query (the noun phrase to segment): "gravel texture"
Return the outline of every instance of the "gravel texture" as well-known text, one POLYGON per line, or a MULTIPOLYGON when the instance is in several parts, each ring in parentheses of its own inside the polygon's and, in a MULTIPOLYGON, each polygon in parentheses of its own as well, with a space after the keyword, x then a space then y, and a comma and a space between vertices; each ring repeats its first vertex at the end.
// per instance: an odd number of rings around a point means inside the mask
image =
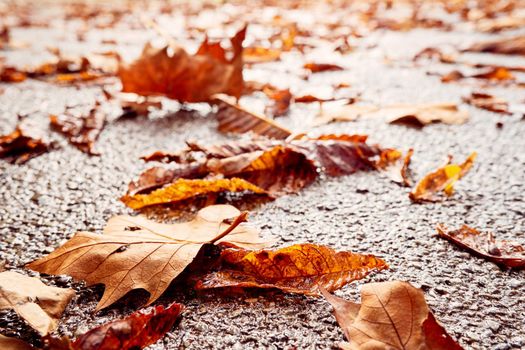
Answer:
MULTIPOLYGON (((465 125, 453 126, 434 124, 420 130, 372 120, 309 127, 318 106, 296 105, 280 122, 298 131, 370 134, 371 141, 386 147, 414 148, 413 168, 418 178, 442 163, 448 153, 461 162, 471 151, 478 151, 478 158, 472 171, 458 183, 453 198, 442 203, 417 205, 410 203, 407 190, 374 173, 358 173, 347 177, 321 179, 300 193, 251 207, 251 221, 262 228, 264 234, 278 236, 278 246, 301 242, 315 242, 336 248, 379 255, 391 265, 390 269, 349 285, 336 294, 349 299, 358 299, 360 285, 372 281, 406 280, 423 289, 428 302, 436 317, 459 343, 467 349, 525 349, 525 271, 506 271, 491 263, 471 255, 436 236, 435 225, 441 222, 455 228, 463 224, 494 231, 499 238, 525 241, 525 122, 520 114, 503 116, 464 105, 470 112, 470 119, 465 125)), ((118 199, 125 191, 128 182, 145 168, 140 156, 157 149, 178 150, 188 138, 212 143, 229 137, 219 133, 206 105, 190 105, 180 109, 177 103, 167 102, 163 110, 154 112, 151 117, 113 121, 104 130, 97 144, 101 157, 89 157, 68 144, 58 134, 49 134, 61 144, 60 148, 20 166, 0 162, 0 259, 5 261, 7 268, 22 270, 22 265, 52 251, 79 230, 100 232, 110 216, 130 212, 118 199)), ((180 324, 150 349, 239 349, 258 348, 281 349, 334 349, 343 336, 325 300, 273 292, 228 296, 216 294, 187 295, 172 287, 158 303, 179 301, 187 305, 180 324)), ((309 80, 309 87, 315 90, 332 82, 346 82, 367 101, 385 104, 401 102, 461 102, 461 97, 478 88, 477 82, 442 84, 438 77, 426 75, 426 71, 448 71, 453 67, 442 65, 412 67, 411 57, 422 48, 439 44, 459 45, 489 36, 427 30, 415 30, 407 33, 379 32, 365 39, 368 44, 346 57, 338 56, 332 60, 349 68, 347 72, 322 73, 309 80)), ((48 113, 60 112, 65 105, 88 104, 101 94, 97 87, 62 87, 34 81, 2 86, 4 92, 0 96, 0 133, 10 132, 16 123, 18 112, 45 123, 48 113)), ((44 277, 52 285, 74 287, 78 293, 64 314, 58 333, 75 336, 92 327, 135 310, 144 299, 144 294, 136 293, 96 315, 92 312, 103 289, 99 286, 87 288, 67 277, 44 277)), ((58 44, 72 51, 86 52, 100 45, 93 34, 86 43, 76 44, 71 33, 49 29, 14 29, 13 37, 32 42, 31 48, 2 53, 15 63, 43 60, 45 45, 58 44)), ((300 87, 302 81, 275 65, 265 64, 246 71, 248 79, 262 77, 278 85, 300 87)), ((0 333, 34 340, 34 335, 13 312, 1 312, 0 333)), ((494 86, 484 89, 515 102, 523 102, 523 88, 494 86)), ((138 31, 126 36, 130 59, 153 34, 138 31)), ((523 58, 470 55, 465 58, 524 65, 523 58)), ((243 103, 260 110, 264 100, 244 98, 243 103)), ((109 106, 107 112, 114 120, 118 113, 117 106, 109 106)), ((294 69, 297 57, 290 56, 284 62, 294 69)), ((322 51, 311 54, 312 61, 327 56, 322 51)))

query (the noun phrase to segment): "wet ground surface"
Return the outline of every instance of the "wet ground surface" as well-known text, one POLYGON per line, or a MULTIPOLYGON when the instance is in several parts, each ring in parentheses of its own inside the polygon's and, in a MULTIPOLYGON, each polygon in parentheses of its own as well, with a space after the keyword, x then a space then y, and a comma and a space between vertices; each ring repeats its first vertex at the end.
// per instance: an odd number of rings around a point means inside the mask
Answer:
MULTIPOLYGON (((413 166, 418 178, 440 165, 449 153, 461 162, 472 150, 479 153, 474 169, 457 185, 455 196, 444 203, 416 205, 410 202, 407 190, 374 173, 358 173, 347 177, 322 179, 298 194, 283 197, 252 209, 251 221, 263 229, 263 234, 279 237, 276 246, 305 242, 325 244, 335 248, 376 254, 389 262, 390 269, 349 285, 336 294, 349 299, 358 299, 360 285, 372 281, 406 280, 423 289, 430 307, 449 333, 466 349, 525 349, 525 271, 505 271, 491 263, 472 256, 436 236, 435 227, 439 222, 455 228, 463 224, 494 231, 499 238, 525 242, 525 123, 521 115, 503 116, 464 105, 470 111, 470 120, 464 125, 454 126, 434 124, 420 130, 388 124, 378 119, 310 127, 318 106, 296 105, 281 122, 296 131, 370 134, 370 141, 405 150, 414 148, 413 166), (503 128, 496 128, 496 122, 503 122, 503 128)), ((79 230, 100 232, 110 216, 129 212, 118 199, 126 190, 127 183, 146 167, 138 158, 154 150, 178 150, 188 138, 212 143, 229 137, 216 132, 216 121, 206 114, 210 109, 205 105, 191 105, 182 110, 173 101, 147 119, 118 120, 107 125, 97 144, 101 157, 89 157, 68 144, 56 134, 50 135, 61 143, 61 148, 18 166, 0 162, 0 257, 9 268, 17 268, 50 252, 79 230)), ((179 325, 150 349, 222 349, 226 348, 323 349, 335 348, 343 336, 325 300, 277 293, 227 296, 213 294, 186 295, 173 288, 158 303, 180 301, 187 307, 179 325)), ((427 76, 426 71, 448 71, 453 67, 441 65, 412 68, 411 57, 422 48, 439 44, 459 45, 488 36, 415 29, 408 33, 379 32, 369 37, 370 47, 332 60, 348 68, 346 72, 322 73, 310 80, 310 88, 315 90, 331 82, 346 82, 367 101, 381 104, 427 102, 458 102, 478 85, 471 82, 442 84, 436 76, 427 76)), ((101 94, 97 87, 63 87, 35 81, 1 86, 5 91, 0 97, 0 133, 10 132, 16 123, 18 113, 33 112, 30 117, 46 123, 48 113, 59 112, 67 105, 88 103, 101 94)), ((58 332, 72 336, 81 334, 93 326, 133 311, 142 299, 136 294, 97 314, 93 310, 102 291, 101 287, 86 288, 66 277, 44 277, 49 283, 59 286, 72 286, 78 293, 65 312, 58 332)), ((34 43, 30 49, 4 53, 8 60, 18 62, 41 59, 46 45, 59 41, 73 51, 91 50, 98 43, 94 39, 82 45, 68 44, 68 33, 58 33, 43 29, 15 29, 14 37, 34 43)), ((248 79, 262 77, 279 86, 300 87, 300 81, 274 64, 256 66, 245 73, 248 79)), ((11 312, 1 312, 0 333, 32 339, 32 332, 11 312)), ((523 88, 495 86, 486 90, 514 102, 523 102, 523 88)), ((472 59, 524 65, 524 59, 477 55, 466 55, 472 59)), ((128 46, 137 53, 151 34, 138 33, 128 46)), ((246 106, 261 110, 262 100, 244 99, 246 106)), ((297 57, 292 55, 284 59, 292 68, 297 57)), ((108 114, 117 117, 119 109, 108 107, 108 114)), ((322 52, 317 52, 310 59, 324 57, 322 52)))

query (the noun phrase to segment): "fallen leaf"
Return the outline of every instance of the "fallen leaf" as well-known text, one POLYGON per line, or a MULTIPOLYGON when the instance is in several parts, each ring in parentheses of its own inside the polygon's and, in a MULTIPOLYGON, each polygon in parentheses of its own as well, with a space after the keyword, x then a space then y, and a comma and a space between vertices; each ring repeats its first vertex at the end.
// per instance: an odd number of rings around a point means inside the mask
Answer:
POLYGON ((37 350, 36 348, 25 342, 19 339, 11 337, 7 337, 3 335, 0 334, 0 347, 1 349, 12 350, 37 350))
POLYGON ((492 82, 507 81, 511 81, 515 79, 515 76, 511 72, 509 68, 513 68, 514 67, 492 66, 484 66, 476 72, 467 74, 462 72, 458 70, 454 70, 446 74, 441 77, 441 81, 445 83, 458 81, 462 79, 469 78, 483 79, 488 80, 492 82))
POLYGON ((419 289, 406 282, 394 281, 392 282, 370 283, 363 286, 361 290, 361 304, 351 302, 332 295, 325 290, 321 290, 324 296, 334 309, 334 313, 337 321, 349 342, 341 344, 341 348, 354 350, 375 349, 422 349, 445 350, 459 350, 463 348, 447 334, 444 328, 437 323, 425 300, 423 292, 419 289))
POLYGON ((486 18, 481 20, 476 23, 476 30, 483 32, 489 32, 494 33, 506 30, 517 28, 522 28, 525 24, 525 17, 521 17, 514 15, 509 16, 494 18, 486 18))
POLYGON ((468 112, 459 109, 456 103, 429 103, 427 104, 403 104, 386 106, 381 108, 369 105, 347 105, 334 110, 323 110, 320 116, 316 119, 316 124, 322 124, 334 121, 352 121, 361 118, 380 118, 385 120, 390 123, 403 124, 420 127, 433 123, 440 122, 447 124, 463 124, 468 118, 468 112))
POLYGON ((521 268, 525 267, 525 247, 516 242, 501 240, 497 241, 492 232, 483 233, 471 227, 464 225, 459 230, 450 230, 441 223, 437 228, 439 236, 446 239, 476 255, 500 265, 503 265, 512 268, 521 268))
POLYGON ((43 336, 56 329, 57 323, 70 300, 75 296, 75 292, 71 289, 59 288, 45 285, 39 279, 27 276, 11 271, 0 272, 0 309, 12 309, 34 329, 43 336))
POLYGON ((288 113, 293 97, 289 89, 279 89, 271 88, 268 86, 263 89, 263 91, 267 96, 274 103, 266 108, 267 113, 275 117, 283 116, 288 113))
POLYGON ((463 98, 464 101, 476 107, 498 113, 508 114, 512 114, 509 110, 509 105, 504 99, 496 97, 490 94, 479 92, 472 92, 471 95, 463 98))
POLYGON ((434 202, 443 199, 440 195, 442 191, 448 196, 452 195, 454 190, 453 185, 461 178, 466 175, 472 166, 477 154, 475 151, 461 164, 450 164, 450 158, 449 163, 433 172, 428 174, 420 181, 409 195, 410 199, 414 202, 421 202, 425 201, 434 202))
POLYGON ((122 319, 109 322, 101 326, 99 326, 78 337, 71 345, 71 350, 110 350, 114 349, 127 350, 142 349, 155 343, 171 330, 183 308, 181 304, 174 303, 165 308, 161 305, 151 308, 151 310, 140 310, 122 319))
POLYGON ((0 80, 1 82, 12 83, 16 83, 24 81, 27 77, 27 75, 25 72, 21 71, 14 67, 6 65, 5 63, 5 59, 2 57, 0 57, 0 80))
POLYGON ((243 179, 237 178, 226 179, 222 178, 210 179, 188 179, 178 178, 172 183, 165 187, 156 190, 147 194, 124 195, 120 200, 127 206, 135 210, 154 205, 179 202, 199 196, 227 192, 235 193, 236 192, 250 192, 258 194, 263 194, 267 195, 267 191, 243 179))
POLYGON ((258 46, 256 47, 250 47, 244 48, 242 56, 245 63, 249 64, 275 61, 280 59, 280 54, 281 54, 280 50, 258 46))
POLYGON ((219 131, 223 132, 244 133, 251 131, 256 134, 278 139, 284 139, 291 135, 291 131, 288 130, 272 120, 265 117, 249 111, 243 108, 229 99, 224 95, 214 95, 213 102, 218 108, 216 113, 216 117, 219 123, 219 131))
POLYGON ((305 63, 303 67, 313 73, 323 72, 330 71, 339 71, 344 70, 344 68, 340 66, 335 64, 321 63, 305 63))
POLYGON ((483 52, 499 54, 514 55, 525 55, 525 35, 520 35, 512 37, 503 38, 477 43, 471 46, 463 51, 478 52, 483 52))
POLYGON ((73 114, 73 112, 67 111, 60 115, 50 115, 50 124, 53 129, 67 136, 69 142, 83 152, 92 155, 100 154, 94 150, 94 145, 106 123, 106 115, 101 111, 99 109, 97 105, 86 115, 73 114))
POLYGON ((199 279, 195 289, 206 289, 230 287, 255 288, 276 288, 286 292, 310 295, 319 295, 319 287, 334 291, 355 280, 362 279, 372 272, 388 268, 387 264, 382 260, 372 255, 365 255, 349 252, 337 252, 328 247, 312 244, 299 244, 275 250, 250 251, 235 249, 226 249, 221 252, 221 267, 218 271, 210 273, 199 279))
POLYGON ((322 135, 316 138, 302 137, 283 141, 266 139, 224 143, 210 146, 203 146, 192 142, 187 149, 174 154, 159 152, 145 159, 158 160, 168 159, 176 163, 180 167, 165 171, 148 169, 130 186, 128 194, 121 199, 127 205, 135 209, 139 209, 145 206, 164 203, 172 203, 209 193, 249 191, 275 197, 290 193, 295 193, 313 182, 321 171, 329 176, 339 176, 351 174, 360 170, 380 170, 388 167, 391 162, 398 161, 390 156, 397 151, 390 149, 382 149, 376 145, 367 145, 365 135, 322 135), (167 186, 147 194, 147 188, 157 188, 163 185, 167 186), (191 179, 180 178, 177 174, 190 174, 191 179), (137 189, 146 193, 137 195, 137 189))
POLYGON ((47 152, 55 146, 47 140, 42 132, 35 124, 28 120, 22 121, 11 134, 0 136, 0 157, 11 163, 18 164, 22 164, 35 157, 47 152))
POLYGON ((156 223, 141 216, 118 216, 109 220, 102 235, 85 232, 78 233, 62 246, 50 254, 27 265, 32 270, 50 274, 67 274, 78 280, 84 280, 88 285, 105 284, 104 293, 96 308, 97 311, 111 305, 130 291, 140 288, 150 292, 149 304, 158 299, 174 279, 190 264, 205 243, 226 242, 233 246, 244 248, 262 248, 268 242, 260 238, 258 230, 242 224, 248 214, 239 212, 236 208, 226 205, 218 205, 203 208, 193 220, 185 223, 167 224, 156 223), (235 218, 232 224, 225 223, 225 220, 235 218))
POLYGON ((411 158, 413 154, 413 150, 412 148, 408 150, 404 158, 401 152, 391 149, 386 150, 381 153, 379 162, 378 167, 384 174, 394 182, 405 187, 412 187, 413 177, 410 167, 411 158))
POLYGON ((233 56, 228 60, 226 50, 221 47, 219 43, 209 43, 207 39, 203 42, 195 55, 189 55, 182 47, 171 47, 167 46, 161 49, 155 49, 150 44, 146 45, 140 58, 129 65, 121 65, 118 73, 123 86, 122 92, 131 92, 146 96, 153 95, 163 95, 184 102, 208 102, 213 94, 224 93, 238 98, 243 93, 243 84, 242 69, 243 65, 242 52, 242 45, 246 32, 246 26, 231 39, 233 56), (171 49, 174 54, 169 54, 171 49))

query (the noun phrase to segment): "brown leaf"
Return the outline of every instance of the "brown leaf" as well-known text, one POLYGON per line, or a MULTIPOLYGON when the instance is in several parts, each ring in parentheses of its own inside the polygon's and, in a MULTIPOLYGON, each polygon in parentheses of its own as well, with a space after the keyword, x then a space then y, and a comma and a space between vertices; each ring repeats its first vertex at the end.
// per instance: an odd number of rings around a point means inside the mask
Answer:
POLYGON ((18 164, 22 164, 35 157, 47 152, 55 146, 47 140, 35 124, 28 120, 22 121, 11 134, 0 136, 0 157, 11 163, 18 164))
POLYGON ((310 62, 312 63, 306 63, 303 67, 313 73, 323 72, 330 71, 339 71, 344 70, 344 68, 338 65, 325 63, 316 63, 310 62))
POLYGON ((267 86, 262 90, 267 96, 269 98, 273 101, 273 105, 267 107, 267 113, 273 116, 273 117, 277 117, 282 116, 288 113, 293 96, 289 89, 281 89, 283 90, 272 88, 267 86))
POLYGON ((185 223, 167 224, 157 223, 140 216, 118 216, 109 220, 102 235, 84 232, 78 233, 67 242, 49 255, 26 265, 33 270, 50 274, 67 274, 78 280, 84 280, 88 285, 105 284, 105 291, 96 309, 97 311, 112 304, 132 290, 142 288, 150 293, 149 304, 159 298, 169 285, 193 260, 203 245, 207 243, 226 242, 234 246, 245 248, 261 248, 268 242, 259 237, 258 230, 242 224, 247 215, 228 205, 217 205, 202 209, 194 220, 185 223), (237 217, 232 224, 225 223, 225 220, 237 217))
POLYGON ((414 202, 421 202, 425 201, 434 202, 443 199, 440 195, 442 191, 448 196, 453 195, 453 185, 460 179, 470 170, 478 153, 474 152, 461 164, 448 164, 425 176, 416 186, 409 195, 410 199, 414 202))
POLYGON ((96 106, 91 109, 88 115, 79 115, 69 111, 57 116, 55 115, 50 115, 50 124, 53 129, 61 133, 67 137, 69 142, 85 153, 92 155, 98 155, 99 153, 94 149, 94 145, 106 123, 106 115, 96 106))
POLYGON ((494 18, 486 18, 481 20, 476 23, 476 28, 478 31, 496 33, 505 30, 517 28, 522 28, 525 24, 525 17, 520 17, 517 15, 512 15, 508 16, 494 18))
POLYGON ((41 335, 45 335, 57 328, 57 323, 70 300, 74 297, 75 293, 72 289, 67 289, 48 286, 42 283, 39 279, 27 276, 11 271, 0 272, 0 309, 12 309, 34 329, 38 331, 41 335))
POLYGON ((332 291, 338 289, 351 282, 365 277, 370 273, 388 268, 387 264, 382 260, 372 255, 363 255, 350 252, 337 252, 329 247, 311 244, 298 244, 292 246, 274 250, 251 251, 235 249, 226 249, 221 252, 221 268, 201 278, 197 284, 196 289, 224 288, 225 287, 276 288, 286 292, 310 295, 319 295, 319 287, 332 291))
POLYGON ((224 93, 238 98, 243 93, 243 84, 242 69, 243 65, 242 52, 242 43, 245 37, 247 27, 243 27, 231 40, 233 55, 231 59, 226 59, 226 51, 217 43, 208 43, 207 39, 203 42, 195 55, 189 55, 182 47, 165 47, 161 49, 155 49, 148 44, 144 49, 141 57, 129 65, 121 65, 118 74, 121 80, 124 92, 132 92, 142 95, 163 95, 184 102, 208 102, 213 94, 224 93), (173 55, 169 54, 170 49, 174 50, 173 55))
POLYGON ((507 81, 511 81, 515 79, 514 75, 512 74, 510 70, 517 67, 490 66, 482 66, 478 71, 474 73, 467 74, 457 70, 452 71, 446 74, 441 77, 441 81, 445 83, 459 81, 457 80, 468 78, 484 79, 493 82, 507 81))
POLYGON ((525 247, 517 242, 507 241, 503 240, 497 241, 491 232, 483 233, 471 227, 464 225, 458 230, 450 230, 442 224, 437 226, 437 230, 440 236, 471 252, 476 255, 500 265, 503 265, 512 268, 521 268, 525 267, 525 247))
POLYGON ((490 94, 479 92, 472 92, 470 96, 464 97, 463 100, 468 103, 479 108, 488 110, 493 112, 507 114, 512 114, 509 110, 509 105, 504 99, 496 97, 490 94))
POLYGON ((477 43, 464 50, 464 51, 477 52, 484 52, 500 54, 515 55, 525 55, 525 35, 519 35, 513 37, 503 38, 477 43))
POLYGON ((190 143, 188 149, 172 155, 160 152, 154 156, 158 159, 170 159, 180 163, 176 171, 168 173, 150 169, 141 175, 138 180, 130 185, 130 193, 122 198, 123 203, 137 210, 148 205, 177 202, 197 195, 227 191, 235 192, 246 191, 270 195, 274 197, 289 193, 295 193, 315 180, 320 170, 330 176, 348 175, 360 170, 382 170, 399 159, 389 156, 398 151, 388 149, 384 150, 376 145, 368 145, 366 141, 367 137, 362 135, 322 135, 316 138, 304 137, 286 141, 268 140, 257 140, 241 142, 231 142, 209 146, 203 146, 190 143), (159 187, 163 181, 174 183, 148 194, 133 194, 137 188, 144 189, 159 187), (173 177, 171 175, 185 173, 202 178, 202 180, 173 177), (185 161, 199 158, 199 161, 185 161))
POLYGON ((218 107, 216 117, 219 123, 219 131, 223 132, 244 133, 251 131, 256 134, 278 139, 284 139, 291 135, 291 131, 288 130, 272 120, 260 115, 258 115, 245 109, 231 101, 225 95, 215 95, 213 101, 218 107))
POLYGON ((109 322, 101 326, 99 326, 78 337, 71 345, 72 350, 109 350, 116 349, 125 350, 142 349, 157 342, 160 339, 172 328, 183 308, 181 304, 174 303, 165 308, 160 305, 155 307, 150 310, 140 310, 122 319, 109 322))
POLYGON ((242 56, 245 63, 249 64, 258 63, 269 62, 279 60, 280 58, 281 51, 276 49, 269 48, 258 46, 256 47, 250 47, 244 48, 242 56))
POLYGON ((423 292, 406 282, 395 281, 391 282, 371 283, 363 285, 361 291, 361 304, 350 302, 332 295, 326 291, 321 290, 328 302, 333 306, 336 319, 350 343, 344 343, 341 347, 345 349, 357 350, 372 349, 421 349, 444 350, 458 350, 462 349, 460 345, 456 343, 436 321, 425 300, 423 292))
POLYGON ((392 149, 386 149, 381 153, 379 162, 378 167, 384 174, 394 182, 405 187, 409 187, 412 186, 413 179, 412 178, 413 176, 410 167, 411 158, 413 154, 413 150, 412 148, 408 150, 404 158, 402 157, 402 153, 396 150, 392 149))
POLYGON ((36 348, 25 342, 19 339, 11 337, 7 337, 3 335, 0 334, 0 347, 1 349, 12 350, 36 350, 36 348))

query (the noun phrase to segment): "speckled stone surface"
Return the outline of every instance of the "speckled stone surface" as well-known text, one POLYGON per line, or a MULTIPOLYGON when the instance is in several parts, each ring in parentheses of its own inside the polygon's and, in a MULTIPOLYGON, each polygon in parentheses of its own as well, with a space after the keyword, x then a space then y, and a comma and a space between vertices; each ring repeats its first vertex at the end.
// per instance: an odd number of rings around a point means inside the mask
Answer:
MULTIPOLYGON (((349 285, 336 294, 349 299, 357 300, 360 285, 372 281, 405 280, 423 289, 428 302, 436 317, 459 343, 467 349, 520 349, 525 347, 525 271, 505 271, 491 263, 472 256, 436 236, 435 227, 439 222, 454 227, 464 224, 494 231, 497 237, 525 242, 525 122, 520 114, 505 117, 462 104, 471 114, 465 125, 430 125, 421 130, 388 124, 380 120, 365 120, 314 127, 310 126, 319 106, 297 104, 281 122, 296 131, 370 134, 370 141, 405 150, 414 147, 413 168, 418 178, 440 165, 450 153, 460 162, 472 151, 478 151, 478 158, 472 171, 458 183, 453 198, 443 203, 416 205, 410 202, 407 189, 398 186, 376 173, 357 173, 347 177, 321 179, 301 192, 252 208, 251 221, 263 229, 263 234, 279 237, 276 246, 305 242, 325 244, 335 248, 376 254, 390 263, 390 269, 349 285)), ((149 119, 114 120, 118 113, 117 106, 106 106, 111 121, 97 143, 101 157, 89 157, 68 144, 58 134, 50 134, 62 147, 17 167, 0 161, 0 259, 5 261, 8 268, 22 270, 22 265, 52 251, 77 231, 100 232, 109 217, 130 212, 118 199, 125 191, 127 183, 147 167, 138 157, 154 150, 178 150, 187 138, 210 143, 232 137, 219 134, 207 105, 191 105, 180 111, 177 103, 167 102, 162 110, 153 112, 149 119)), ((252 349, 334 349, 343 337, 327 302, 321 299, 275 293, 253 293, 232 296, 186 294, 172 288, 158 303, 179 301, 187 305, 180 324, 150 349, 252 349)), ((427 102, 461 102, 461 97, 478 88, 475 82, 442 84, 438 77, 426 75, 427 71, 449 71, 452 67, 444 65, 413 67, 411 57, 422 48, 439 44, 458 45, 488 36, 462 33, 415 30, 407 33, 377 32, 364 40, 368 43, 347 56, 335 56, 332 61, 347 67, 349 71, 318 74, 309 80, 307 88, 315 90, 334 82, 349 82, 352 93, 361 93, 363 100, 381 104, 427 102)), ((62 87, 35 81, 27 81, 19 84, 1 85, 4 91, 0 96, 0 133, 10 132, 16 123, 17 113, 26 114, 46 126, 47 113, 61 112, 65 105, 89 104, 101 93, 97 87, 62 87)), ((138 293, 97 314, 92 313, 103 287, 86 288, 67 277, 43 277, 52 285, 74 287, 78 293, 65 312, 58 332, 72 336, 81 334, 93 326, 132 312, 145 296, 138 293)), ((74 52, 89 52, 100 45, 95 32, 86 43, 76 44, 71 33, 49 29, 14 29, 13 37, 32 42, 30 49, 2 52, 12 62, 36 62, 43 59, 45 45, 57 45, 74 52)), ((245 71, 248 79, 266 79, 277 85, 302 92, 305 83, 292 74, 300 68, 301 57, 291 54, 282 60, 290 68, 287 72, 272 64, 259 65, 245 71)), ((0 333, 33 339, 31 331, 11 312, 1 312, 0 333)), ((485 90, 516 103, 524 103, 523 88, 494 86, 485 90)), ((138 31, 124 37, 132 39, 120 50, 129 50, 131 59, 154 33, 138 31)), ((467 59, 524 65, 525 59, 469 54, 467 59)), ((264 99, 245 98, 242 102, 248 107, 261 110, 264 99)), ((310 60, 319 60, 329 54, 320 50, 309 55, 310 60)))

